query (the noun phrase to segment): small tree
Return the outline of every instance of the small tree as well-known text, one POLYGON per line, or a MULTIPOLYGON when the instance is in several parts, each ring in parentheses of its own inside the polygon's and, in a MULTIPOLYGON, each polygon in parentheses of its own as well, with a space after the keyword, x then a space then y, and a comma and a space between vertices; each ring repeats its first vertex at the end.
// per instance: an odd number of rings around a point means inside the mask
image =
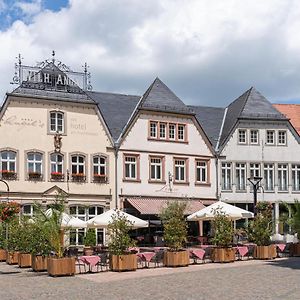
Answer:
POLYGON ((6 249, 7 245, 6 236, 6 225, 5 227, 4 223, 0 223, 0 249, 6 249))
POLYGON ((84 238, 84 245, 88 247, 91 247, 96 246, 96 238, 95 229, 89 228, 86 233, 85 237, 84 238))
POLYGON ((112 216, 112 222, 110 222, 108 226, 109 239, 108 248, 109 246, 109 251, 114 255, 122 255, 128 253, 128 248, 131 247, 135 246, 135 241, 131 239, 128 233, 132 228, 133 224, 134 223, 130 222, 124 215, 122 215, 118 210, 115 215, 112 216))
POLYGON ((247 229, 249 241, 256 243, 259 246, 266 246, 270 245, 270 237, 272 233, 272 206, 270 203, 266 202, 259 202, 257 205, 256 210, 257 208, 257 214, 254 220, 250 221, 247 229))
POLYGON ((216 246, 224 248, 230 247, 232 244, 234 229, 233 231, 233 226, 232 222, 229 218, 222 210, 218 209, 214 210, 214 217, 212 221, 212 226, 214 234, 212 241, 216 246))
POLYGON ((187 206, 186 202, 172 201, 173 202, 168 202, 166 207, 162 211, 160 217, 163 223, 164 233, 164 239, 167 245, 171 251, 179 251, 183 246, 187 239, 187 223, 185 217, 184 212, 187 206))

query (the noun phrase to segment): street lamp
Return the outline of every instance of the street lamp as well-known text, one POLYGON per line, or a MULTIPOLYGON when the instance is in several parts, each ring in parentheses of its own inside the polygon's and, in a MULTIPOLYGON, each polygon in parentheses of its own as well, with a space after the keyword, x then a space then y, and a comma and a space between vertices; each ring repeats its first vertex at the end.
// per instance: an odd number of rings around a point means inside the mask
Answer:
POLYGON ((256 176, 248 178, 248 181, 252 184, 253 188, 254 207, 254 215, 255 217, 257 213, 256 209, 257 201, 257 193, 258 189, 262 186, 259 185, 262 179, 264 178, 261 177, 256 176))
POLYGON ((7 201, 9 201, 9 193, 10 191, 8 183, 2 179, 0 179, 0 182, 2 182, 6 185, 7 189, 7 201))

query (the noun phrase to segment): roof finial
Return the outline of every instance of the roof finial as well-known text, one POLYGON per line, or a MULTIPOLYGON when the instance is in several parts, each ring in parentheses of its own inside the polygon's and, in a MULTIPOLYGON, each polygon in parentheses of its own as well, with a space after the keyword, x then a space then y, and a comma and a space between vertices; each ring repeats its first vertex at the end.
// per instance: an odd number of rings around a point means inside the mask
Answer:
POLYGON ((52 61, 54 65, 55 62, 55 50, 52 50, 52 61))

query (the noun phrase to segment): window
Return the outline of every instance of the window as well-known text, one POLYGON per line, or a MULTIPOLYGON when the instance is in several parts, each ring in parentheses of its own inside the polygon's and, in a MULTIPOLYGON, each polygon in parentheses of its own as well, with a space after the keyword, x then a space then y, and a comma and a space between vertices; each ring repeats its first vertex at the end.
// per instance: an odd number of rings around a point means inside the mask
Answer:
POLYGON ((174 160, 175 176, 175 181, 178 182, 186 182, 187 180, 186 168, 186 164, 187 160, 185 159, 176 159, 174 160))
POLYGON ((107 173, 106 168, 107 170, 106 161, 106 157, 97 155, 93 157, 93 173, 94 181, 99 182, 105 182, 107 178, 107 173))
POLYGON ((150 137, 152 138, 156 138, 157 136, 157 122, 150 122, 150 137))
POLYGON ((288 189, 288 168, 287 164, 278 164, 278 190, 281 191, 287 191, 288 189))
POLYGON ((151 157, 150 160, 150 180, 153 181, 161 181, 163 180, 163 176, 162 172, 163 168, 162 167, 163 159, 158 157, 151 157))
POLYGON ((292 190, 295 191, 300 191, 300 165, 294 164, 292 164, 292 190))
POLYGON ((278 145, 286 145, 286 131, 278 131, 278 145))
POLYGON ((231 190, 231 163, 222 163, 221 168, 221 172, 222 180, 221 182, 222 190, 231 190))
POLYGON ((171 140, 175 140, 176 134, 176 124, 169 124, 169 139, 171 140))
POLYGON ((31 152, 27 154, 27 167, 28 177, 30 180, 34 180, 41 179, 42 173, 42 154, 37 152, 31 152))
POLYGON ((138 167, 137 163, 138 157, 139 156, 130 155, 126 155, 124 159, 125 161, 124 160, 125 167, 124 165, 125 171, 124 178, 128 180, 138 180, 138 173, 137 175, 138 167))
POLYGON ((273 191, 274 189, 274 165, 272 164, 264 164, 264 187, 265 191, 273 191))
POLYGON ((184 141, 185 139, 185 125, 178 125, 178 140, 180 141, 184 141))
POLYGON ((1 154, 1 172, 2 178, 7 179, 16 179, 16 152, 12 151, 2 151, 1 154))
POLYGON ((267 130, 266 135, 266 144, 270 145, 274 145, 275 143, 275 132, 272 130, 267 130))
POLYGON ((196 183, 208 183, 208 165, 207 161, 204 161, 196 160, 196 183))
POLYGON ((62 180, 64 179, 63 168, 63 155, 58 153, 54 153, 50 155, 50 160, 51 178, 53 180, 62 180))
POLYGON ((246 142, 246 135, 247 137, 246 132, 246 130, 242 129, 241 128, 238 132, 238 138, 239 144, 246 144, 247 140, 246 142))
POLYGON ((244 163, 236 163, 236 189, 239 190, 246 190, 246 164, 244 163))
POLYGON ((159 124, 160 132, 160 138, 162 139, 166 139, 166 123, 161 123, 159 124))
POLYGON ((50 132, 54 133, 58 132, 59 133, 63 133, 64 131, 64 114, 61 112, 50 112, 50 132))
POLYGON ((258 144, 258 130, 250 130, 250 143, 253 144, 258 144))
POLYGON ((34 210, 34 206, 30 204, 25 204, 27 205, 23 205, 22 209, 22 213, 25 217, 26 216, 32 217, 33 215, 34 210))
MULTIPOLYGON (((103 207, 97 206, 83 207, 85 206, 71 206, 70 209, 70 215, 78 218, 84 221, 87 221, 92 218, 103 213, 103 207)), ((82 228, 80 229, 74 229, 70 231, 70 245, 83 245, 84 243, 84 236, 86 232, 87 229, 82 228)), ((97 229, 95 230, 96 240, 96 244, 103 244, 104 242, 104 234, 103 229, 97 229)))
MULTIPOLYGON (((250 178, 256 177, 260 177, 260 164, 258 163, 250 163, 250 169, 249 167, 250 173, 250 178)), ((250 186, 250 190, 253 191, 253 186, 252 183, 250 186)))
POLYGON ((72 180, 75 181, 84 181, 86 180, 85 173, 85 157, 82 155, 72 155, 71 158, 71 166, 72 180))

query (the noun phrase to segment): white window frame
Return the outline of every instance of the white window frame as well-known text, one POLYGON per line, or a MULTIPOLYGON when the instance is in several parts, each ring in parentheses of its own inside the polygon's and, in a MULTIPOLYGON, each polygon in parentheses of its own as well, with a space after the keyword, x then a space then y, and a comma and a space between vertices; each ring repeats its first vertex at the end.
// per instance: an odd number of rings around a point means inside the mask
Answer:
POLYGON ((279 130, 278 133, 278 145, 282 146, 286 146, 287 144, 287 134, 286 130, 279 130), (280 135, 283 134, 283 136, 280 135))
POLYGON ((72 154, 71 157, 71 171, 72 175, 81 174, 85 175, 86 172, 85 171, 86 157, 84 155, 80 154, 72 154), (77 168, 76 169, 76 172, 73 172, 73 167, 77 168), (76 158, 76 162, 73 162, 73 158, 76 158), (83 158, 83 162, 80 162, 80 158, 83 158), (80 171, 81 167, 83 171, 82 172, 80 171))
POLYGON ((185 141, 185 133, 186 125, 182 124, 178 124, 177 129, 177 140, 180 141, 185 141))
POLYGON ((221 187, 223 191, 230 190, 232 189, 231 184, 232 186, 231 173, 231 165, 233 165, 229 162, 222 162, 221 165, 221 187))
POLYGON ((264 166, 264 190, 267 191, 274 191, 274 164, 270 163, 265 163, 264 166))
POLYGON ((64 155, 60 153, 51 153, 50 156, 50 173, 59 173, 63 174, 64 172, 64 155), (60 162, 58 159, 59 156, 62 157, 62 161, 60 162), (52 158, 56 157, 55 158, 55 159, 52 158), (59 170, 60 168, 61 170, 61 171, 59 170))
POLYGON ((148 126, 150 126, 149 130, 149 134, 150 138, 157 138, 158 136, 158 122, 152 121, 150 121, 150 125, 148 126))
POLYGON ((298 191, 296 192, 300 191, 300 164, 292 164, 292 170, 291 168, 292 174, 292 191, 298 191))
POLYGON ((273 130, 266 130, 266 144, 269 145, 275 145, 276 141, 275 140, 276 136, 275 135, 275 131, 273 130), (272 134, 273 140, 272 142, 269 142, 269 134, 272 134))
POLYGON ((138 157, 134 155, 125 155, 124 158, 124 178, 127 180, 137 180, 138 178, 138 157), (128 167, 128 174, 126 174, 127 172, 127 165, 128 167), (132 174, 135 173, 134 175, 132 174))
POLYGON ((49 131, 52 133, 62 133, 62 135, 65 131, 65 126, 64 121, 65 123, 65 117, 63 112, 59 111, 50 111, 49 114, 49 131), (61 116, 61 124, 59 124, 59 116, 61 116), (54 119, 54 125, 52 122, 54 119), (54 126, 54 128, 51 127, 54 126), (61 127, 61 129, 58 128, 61 127))
POLYGON ((43 154, 39 152, 28 152, 27 155, 27 173, 32 173, 30 172, 42 174, 43 172, 43 154), (29 164, 33 164, 33 168, 31 171, 29 165, 29 164), (40 155, 41 159, 39 160, 35 157, 38 155, 40 155), (29 159, 30 154, 31 155, 33 155, 33 159, 29 159), (40 171, 38 171, 38 165, 40 165, 40 171))
POLYGON ((287 164, 283 164, 279 163, 277 168, 278 180, 278 191, 288 191, 288 166, 287 164))
POLYGON ((254 145, 258 145, 259 143, 259 130, 253 129, 251 129, 250 132, 250 144, 254 145), (253 135, 257 136, 255 137, 255 139, 253 135))
POLYGON ((246 189, 246 177, 247 172, 246 163, 242 162, 241 163, 237 163, 235 164, 236 180, 236 190, 241 191, 245 191, 246 189))
POLYGON ((187 182, 187 160, 185 159, 178 158, 174 158, 174 181, 177 182, 187 182), (177 176, 178 173, 178 178, 177 176))
POLYGON ((239 129, 238 132, 238 144, 247 144, 247 130, 245 129, 239 129), (243 140, 241 140, 241 138, 242 136, 243 138, 243 140), (243 133, 243 136, 242 135, 243 133))
POLYGON ((169 123, 168 128, 168 134, 169 140, 174 140, 175 142, 176 138, 177 131, 176 128, 176 124, 174 123, 169 123))
POLYGON ((208 162, 204 160, 196 160, 196 183, 204 184, 208 183, 208 162))
POLYGON ((94 176, 97 175, 107 176, 107 158, 105 156, 99 155, 94 155, 92 159, 93 167, 93 174, 94 176), (95 164, 94 159, 98 159, 98 163, 97 161, 95 164), (102 160, 100 159, 104 160, 104 163, 100 161, 102 160), (104 172, 101 172, 101 169, 102 171, 104 167, 104 172), (95 171, 96 169, 96 173, 95 171))
POLYGON ((162 181, 163 179, 163 158, 159 157, 150 157, 149 164, 150 162, 150 181, 162 181), (160 174, 160 177, 157 175, 160 174))
POLYGON ((159 138, 163 140, 166 140, 167 138, 167 123, 161 122, 159 124, 159 138))
POLYGON ((17 173, 16 172, 17 165, 16 167, 17 159, 17 153, 15 151, 7 150, 3 150, 5 151, 1 151, 0 155, 1 163, 1 171, 9 171, 17 173), (3 153, 7 153, 7 158, 2 158, 2 154, 5 154, 3 153), (6 163, 7 166, 5 170, 3 168, 3 163, 6 163), (14 158, 11 157, 11 154, 15 155, 14 156, 14 158), (14 167, 11 166, 13 165, 14 167))

